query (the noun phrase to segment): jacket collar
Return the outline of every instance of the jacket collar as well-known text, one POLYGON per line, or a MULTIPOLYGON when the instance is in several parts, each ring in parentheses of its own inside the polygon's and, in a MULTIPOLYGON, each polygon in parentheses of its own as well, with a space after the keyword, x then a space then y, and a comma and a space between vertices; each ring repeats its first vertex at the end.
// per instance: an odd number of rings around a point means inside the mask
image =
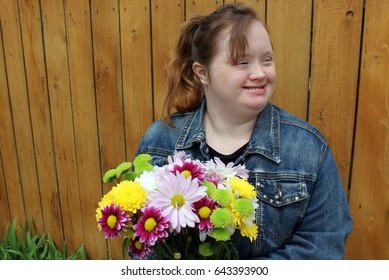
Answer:
MULTIPOLYGON (((280 163, 280 119, 278 110, 276 110, 272 104, 268 103, 259 116, 245 153, 250 154, 260 154, 277 163, 280 163)), ((187 118, 178 138, 176 145, 176 149, 179 150, 190 148, 195 143, 205 142, 205 132, 203 126, 203 119, 206 106, 204 100, 201 105, 197 110, 190 113, 187 118)))

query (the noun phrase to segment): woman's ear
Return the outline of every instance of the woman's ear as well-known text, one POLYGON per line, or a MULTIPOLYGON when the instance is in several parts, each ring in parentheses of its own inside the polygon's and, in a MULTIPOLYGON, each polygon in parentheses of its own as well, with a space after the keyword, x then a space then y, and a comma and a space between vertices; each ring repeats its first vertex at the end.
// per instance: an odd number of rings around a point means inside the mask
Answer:
POLYGON ((203 85, 208 85, 209 81, 207 69, 206 67, 198 62, 194 62, 192 65, 192 68, 194 72, 199 79, 203 85))

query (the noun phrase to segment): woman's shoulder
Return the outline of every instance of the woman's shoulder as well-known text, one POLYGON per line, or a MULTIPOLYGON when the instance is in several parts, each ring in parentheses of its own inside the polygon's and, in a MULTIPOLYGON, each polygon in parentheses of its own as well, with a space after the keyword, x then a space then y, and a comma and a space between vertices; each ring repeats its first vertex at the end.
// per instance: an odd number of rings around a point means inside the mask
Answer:
POLYGON ((325 145, 329 145, 325 137, 319 129, 312 124, 277 106, 273 105, 274 109, 278 111, 280 124, 284 129, 293 133, 297 138, 299 134, 305 137, 311 137, 315 138, 320 141, 325 145))

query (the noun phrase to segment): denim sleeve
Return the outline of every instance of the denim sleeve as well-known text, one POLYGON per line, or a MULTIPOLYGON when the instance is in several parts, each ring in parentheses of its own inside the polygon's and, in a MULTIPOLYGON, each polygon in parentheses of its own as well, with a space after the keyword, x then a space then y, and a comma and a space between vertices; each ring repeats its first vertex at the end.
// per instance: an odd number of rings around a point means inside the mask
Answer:
POLYGON ((319 169, 317 179, 311 194, 310 202, 303 219, 296 227, 289 242, 280 249, 271 253, 265 257, 259 258, 265 260, 280 260, 293 259, 297 260, 306 259, 343 259, 346 239, 352 228, 352 221, 346 196, 344 191, 336 164, 330 149, 327 149, 321 166, 319 169))

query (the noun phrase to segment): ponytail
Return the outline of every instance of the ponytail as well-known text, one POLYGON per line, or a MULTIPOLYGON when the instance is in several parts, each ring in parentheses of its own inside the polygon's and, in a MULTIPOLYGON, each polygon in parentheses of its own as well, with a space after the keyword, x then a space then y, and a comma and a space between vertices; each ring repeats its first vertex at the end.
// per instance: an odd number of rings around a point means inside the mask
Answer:
POLYGON ((202 90, 202 84, 193 71, 192 66, 194 60, 192 52, 193 46, 193 40, 195 33, 204 17, 199 15, 192 18, 183 24, 181 31, 179 35, 177 44, 168 57, 166 66, 167 76, 167 95, 164 101, 162 109, 162 116, 164 121, 167 121, 170 126, 172 126, 170 115, 174 107, 178 113, 181 113, 191 111, 200 105, 203 97, 202 90))

